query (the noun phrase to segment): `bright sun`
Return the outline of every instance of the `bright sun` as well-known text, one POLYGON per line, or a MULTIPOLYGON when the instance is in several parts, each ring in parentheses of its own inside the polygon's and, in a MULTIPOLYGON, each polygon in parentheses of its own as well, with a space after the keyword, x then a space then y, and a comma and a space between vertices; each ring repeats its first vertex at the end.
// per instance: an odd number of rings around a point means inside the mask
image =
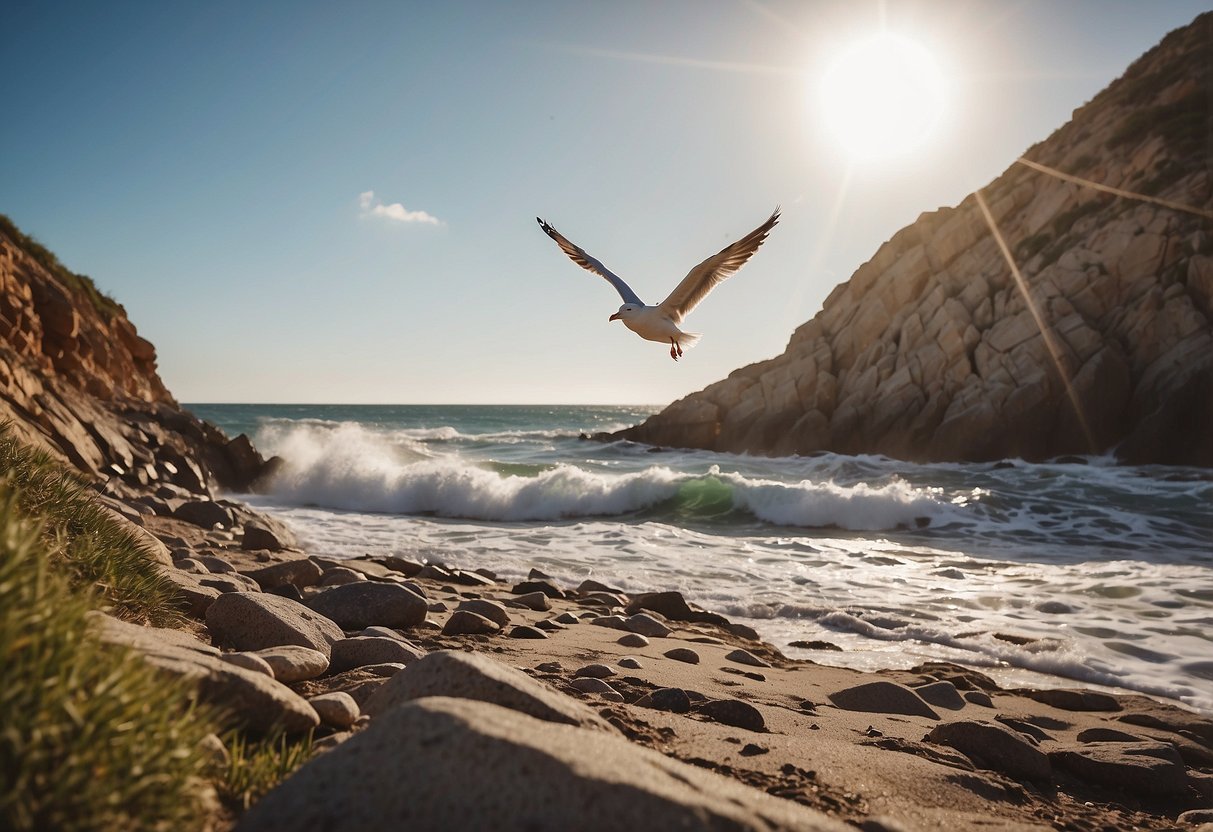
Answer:
POLYGON ((934 57, 920 44, 898 35, 883 33, 853 44, 839 55, 824 76, 821 88, 821 103, 824 122, 848 155, 858 161, 877 161, 902 156, 924 145, 932 136, 945 109, 947 94, 947 83, 934 57))

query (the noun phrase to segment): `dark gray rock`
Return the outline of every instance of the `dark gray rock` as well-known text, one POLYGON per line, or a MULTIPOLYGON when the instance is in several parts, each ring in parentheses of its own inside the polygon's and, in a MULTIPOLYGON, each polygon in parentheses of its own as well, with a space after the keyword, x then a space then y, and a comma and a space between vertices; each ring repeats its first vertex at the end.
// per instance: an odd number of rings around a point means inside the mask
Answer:
POLYGON ((317 585, 323 574, 323 569, 309 558, 298 558, 279 562, 258 568, 241 570, 243 574, 253 579, 266 591, 272 591, 280 586, 289 585, 299 588, 317 585))
POLYGON ((518 583, 512 588, 511 592, 516 595, 526 595, 535 592, 540 592, 549 597, 559 599, 565 597, 563 591, 547 580, 541 579, 533 579, 518 583))
POLYGON ((547 634, 541 629, 528 625, 517 625, 510 630, 509 637, 523 639, 544 639, 548 638, 547 634))
POLYGON ((475 613, 489 619, 494 622, 500 627, 506 627, 510 622, 510 615, 502 604, 488 599, 472 599, 461 602, 457 608, 475 613))
POLYGON ((733 698, 723 700, 710 700, 697 706, 697 711, 702 714, 719 723, 755 732, 764 732, 766 729, 764 717, 758 709, 748 703, 733 698))
POLYGON ((228 593, 219 596, 207 609, 206 621, 213 637, 219 644, 241 650, 251 651, 291 644, 303 646, 330 656, 331 644, 345 637, 341 627, 326 617, 294 601, 267 593, 228 593))
POLYGON ((547 611, 551 609, 549 597, 544 593, 538 591, 530 593, 523 594, 513 599, 514 602, 526 608, 536 611, 547 611))
POLYGON ((275 532, 263 525, 256 523, 249 523, 245 527, 241 542, 241 548, 248 550, 260 550, 279 551, 283 549, 284 545, 275 532))
POLYGON ((1114 712, 1122 710, 1122 706, 1113 696, 1088 690, 1062 689, 1023 690, 1023 694, 1034 700, 1062 710, 1075 711, 1114 712))
POLYGON ((501 626, 482 615, 463 609, 452 612, 441 632, 445 635, 491 635, 500 632, 501 626))
POLYGON ((656 710, 681 714, 689 712, 691 705, 690 698, 686 690, 678 688, 665 688, 653 691, 643 696, 634 703, 638 706, 656 710))
POLYGON ((362 582, 333 587, 316 595, 306 603, 310 608, 330 619, 346 629, 357 630, 376 625, 397 628, 406 628, 414 626, 425 620, 429 605, 425 599, 401 585, 388 583, 362 582))
POLYGON ((230 528, 234 521, 231 511, 220 503, 210 500, 191 500, 182 503, 173 513, 174 518, 208 529, 218 526, 225 528, 230 528))
POLYGON ((336 641, 332 646, 330 672, 337 673, 358 667, 388 663, 394 663, 405 665, 424 656, 425 652, 399 639, 373 636, 357 636, 336 641))
POLYGON ((647 613, 638 613, 630 616, 624 621, 624 625, 627 630, 651 638, 669 636, 672 632, 671 628, 647 613))
POLYGON ((986 722, 968 721, 959 721, 938 725, 927 734, 926 741, 951 747, 965 755, 977 766, 1002 773, 1017 779, 1046 783, 1052 780, 1052 769, 1049 758, 1024 737, 998 724, 986 722))

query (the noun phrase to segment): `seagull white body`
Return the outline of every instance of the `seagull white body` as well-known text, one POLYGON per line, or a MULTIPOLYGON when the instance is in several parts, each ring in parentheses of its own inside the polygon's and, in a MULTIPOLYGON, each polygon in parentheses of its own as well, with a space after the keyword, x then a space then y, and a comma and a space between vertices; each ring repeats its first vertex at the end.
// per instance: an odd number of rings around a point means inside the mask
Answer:
POLYGON ((591 272, 603 277, 611 283, 624 301, 623 305, 609 317, 610 321, 619 320, 643 339, 670 344, 670 355, 675 361, 700 339, 700 334, 681 331, 680 326, 684 318, 717 285, 740 269, 762 244, 780 217, 777 208, 769 219, 750 233, 693 268, 666 299, 657 305, 646 305, 624 281, 541 219, 536 218, 541 227, 575 263, 591 272))

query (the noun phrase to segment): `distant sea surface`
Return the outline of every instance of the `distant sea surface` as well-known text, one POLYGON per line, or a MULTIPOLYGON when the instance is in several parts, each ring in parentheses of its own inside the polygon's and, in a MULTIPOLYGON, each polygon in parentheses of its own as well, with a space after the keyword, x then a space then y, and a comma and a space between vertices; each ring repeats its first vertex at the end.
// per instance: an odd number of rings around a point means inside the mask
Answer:
POLYGON ((1150 694, 1213 713, 1213 472, 1193 467, 1120 467, 1103 458, 1043 464, 914 464, 873 456, 823 455, 774 459, 581 440, 578 434, 612 430, 639 422, 655 407, 232 405, 186 405, 230 434, 247 433, 262 452, 288 460, 271 493, 243 498, 289 522, 312 554, 334 557, 392 554, 522 577, 533 567, 573 584, 589 576, 628 591, 676 589, 708 609, 749 624, 791 656, 869 670, 947 659, 982 668, 1004 685, 1057 686, 1098 685, 1150 694), (789 646, 812 641, 831 642, 842 652, 789 646))

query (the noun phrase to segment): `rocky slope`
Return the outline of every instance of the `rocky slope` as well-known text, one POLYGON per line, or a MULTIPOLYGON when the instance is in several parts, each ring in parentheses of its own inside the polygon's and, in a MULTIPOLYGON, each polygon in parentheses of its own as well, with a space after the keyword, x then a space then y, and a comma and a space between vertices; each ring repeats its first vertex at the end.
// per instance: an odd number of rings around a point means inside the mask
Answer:
POLYGON ((157 374, 155 347, 139 336, 120 305, 98 292, 89 278, 68 271, 55 256, 0 215, 0 421, 9 421, 19 438, 46 449, 89 476, 108 481, 114 493, 166 486, 166 496, 207 495, 217 486, 243 491, 261 474, 265 463, 244 435, 231 441, 216 428, 180 409, 157 374))
POLYGON ((1016 163, 980 193, 1025 282, 1019 286, 974 194, 955 207, 927 213, 895 235, 827 298, 820 313, 794 332, 783 355, 736 370, 729 377, 685 398, 617 437, 657 444, 776 455, 822 451, 877 453, 914 460, 1039 459, 1069 453, 1115 452, 1127 462, 1213 465, 1213 120, 1213 12, 1166 37, 1048 139, 1028 150, 1025 159, 1085 180, 1148 197, 1131 199, 1016 163))

